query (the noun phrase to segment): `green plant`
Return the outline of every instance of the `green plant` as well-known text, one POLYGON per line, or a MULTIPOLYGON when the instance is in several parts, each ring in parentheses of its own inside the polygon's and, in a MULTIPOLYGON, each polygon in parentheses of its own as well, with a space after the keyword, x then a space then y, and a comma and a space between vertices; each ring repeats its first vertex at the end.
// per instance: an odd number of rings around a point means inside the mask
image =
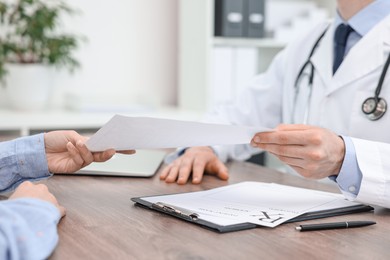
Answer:
POLYGON ((74 10, 69 7, 61 0, 20 0, 16 1, 4 0, 0 0, 0 81, 5 79, 6 72, 6 63, 36 64, 37 63, 51 65, 59 67, 66 67, 71 70, 79 66, 78 61, 72 56, 72 52, 79 46, 79 37, 72 35, 59 33, 60 17, 64 14, 73 14, 74 10))

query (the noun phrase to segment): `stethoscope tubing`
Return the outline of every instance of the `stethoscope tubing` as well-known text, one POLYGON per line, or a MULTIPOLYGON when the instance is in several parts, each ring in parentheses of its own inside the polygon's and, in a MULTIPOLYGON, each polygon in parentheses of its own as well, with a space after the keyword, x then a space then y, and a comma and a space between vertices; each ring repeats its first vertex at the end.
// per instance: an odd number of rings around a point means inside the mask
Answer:
POLYGON ((387 73, 388 68, 390 64, 390 53, 389 53, 381 75, 377 87, 375 91, 375 96, 377 101, 379 98, 379 97, 383 83, 387 73))
MULTIPOLYGON (((387 109, 387 104, 385 99, 379 97, 388 69, 390 65, 390 53, 389 53, 376 88, 374 97, 370 97, 365 100, 362 105, 362 112, 366 115, 369 120, 374 121, 380 119, 386 113, 387 109), (365 107, 370 103, 367 102, 374 102, 374 106, 372 111, 366 111, 365 107)), ((311 57, 312 57, 320 42, 329 28, 329 25, 324 31, 318 38, 313 46, 307 59, 300 69, 294 84, 295 89, 294 94, 295 94, 293 107, 292 112, 292 122, 295 123, 294 120, 298 98, 301 78, 304 74, 307 66, 310 66, 310 71, 308 85, 310 92, 308 96, 307 107, 308 108, 310 104, 311 97, 314 77, 315 72, 315 68, 311 61, 311 57)), ((304 124, 307 124, 308 114, 307 108, 304 115, 304 124)))

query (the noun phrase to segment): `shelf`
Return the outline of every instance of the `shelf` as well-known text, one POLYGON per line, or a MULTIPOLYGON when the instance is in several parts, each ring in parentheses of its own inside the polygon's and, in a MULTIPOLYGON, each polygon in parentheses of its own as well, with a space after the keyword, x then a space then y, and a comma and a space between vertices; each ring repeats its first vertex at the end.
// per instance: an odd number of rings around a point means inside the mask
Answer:
MULTIPOLYGON (((181 108, 188 109, 193 109, 204 112, 208 111, 215 105, 214 100, 215 100, 214 69, 215 50, 219 47, 231 47, 235 49, 255 48, 258 65, 256 71, 253 76, 266 71, 273 58, 288 44, 281 40, 277 40, 270 38, 236 38, 214 37, 214 4, 215 0, 181 0, 179 5, 178 12, 179 35, 178 44, 179 49, 178 60, 178 104, 181 108)), ((300 2, 315 2, 319 7, 324 7, 332 14, 336 8, 336 1, 322 0, 293 0, 273 1, 269 0, 268 3, 272 2, 281 4, 295 1, 300 2)), ((237 89, 233 89, 230 93, 237 93, 237 89)), ((273 10, 274 15, 278 15, 277 11, 273 10)), ((283 11, 290 12, 288 8, 283 11)), ((273 35, 269 31, 267 35, 273 35)))
POLYGON ((243 47, 247 47, 268 48, 272 48, 281 49, 285 47, 287 43, 279 41, 278 41, 271 38, 263 38, 259 39, 249 38, 251 39, 245 38, 232 38, 218 37, 214 37, 213 41, 213 45, 216 46, 224 46, 243 47))

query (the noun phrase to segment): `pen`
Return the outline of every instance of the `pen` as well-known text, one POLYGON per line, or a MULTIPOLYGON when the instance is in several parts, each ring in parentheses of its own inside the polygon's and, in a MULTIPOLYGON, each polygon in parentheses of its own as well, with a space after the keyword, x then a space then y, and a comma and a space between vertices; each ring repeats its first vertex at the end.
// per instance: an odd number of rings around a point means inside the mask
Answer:
POLYGON ((297 227, 296 226, 296 230, 301 231, 309 231, 322 230, 333 229, 352 228, 361 227, 376 224, 376 222, 372 221, 350 221, 348 222, 341 222, 325 223, 315 224, 301 225, 297 227))

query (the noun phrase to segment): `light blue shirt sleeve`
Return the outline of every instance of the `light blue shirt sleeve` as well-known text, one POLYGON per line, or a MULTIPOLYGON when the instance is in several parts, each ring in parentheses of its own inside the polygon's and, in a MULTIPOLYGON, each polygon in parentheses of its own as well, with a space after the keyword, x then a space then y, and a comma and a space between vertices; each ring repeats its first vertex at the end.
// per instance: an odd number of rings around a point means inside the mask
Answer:
POLYGON ((359 192, 361 184, 362 178, 362 173, 358 165, 355 149, 351 138, 346 136, 342 136, 345 144, 345 154, 343 163, 340 171, 337 178, 332 178, 338 185, 340 189, 344 192, 348 194, 352 197, 356 197, 359 192))
MULTIPOLYGON (((47 259, 58 243, 57 224, 60 218, 60 212, 55 206, 46 201, 30 198, 9 200, 0 202, 0 259, 5 259, 9 260, 14 259, 47 259)), ((34 181, 51 176, 48 170, 44 144, 44 136, 42 134, 20 138, 10 141, 0 143, 0 191, 3 192, 15 189, 21 183, 26 180, 34 181)))
POLYGON ((31 136, 19 138, 14 140, 0 143, 0 192, 3 192, 15 189, 21 182, 28 180, 32 181, 37 180, 51 176, 50 171, 49 173, 46 157, 44 143, 44 138, 43 134, 40 134, 31 136))
POLYGON ((58 242, 57 225, 60 219, 60 214, 58 209, 53 205, 48 202, 31 198, 23 198, 19 199, 9 200, 0 202, 0 259, 8 260, 21 259, 41 260, 48 258, 56 246, 58 242))

